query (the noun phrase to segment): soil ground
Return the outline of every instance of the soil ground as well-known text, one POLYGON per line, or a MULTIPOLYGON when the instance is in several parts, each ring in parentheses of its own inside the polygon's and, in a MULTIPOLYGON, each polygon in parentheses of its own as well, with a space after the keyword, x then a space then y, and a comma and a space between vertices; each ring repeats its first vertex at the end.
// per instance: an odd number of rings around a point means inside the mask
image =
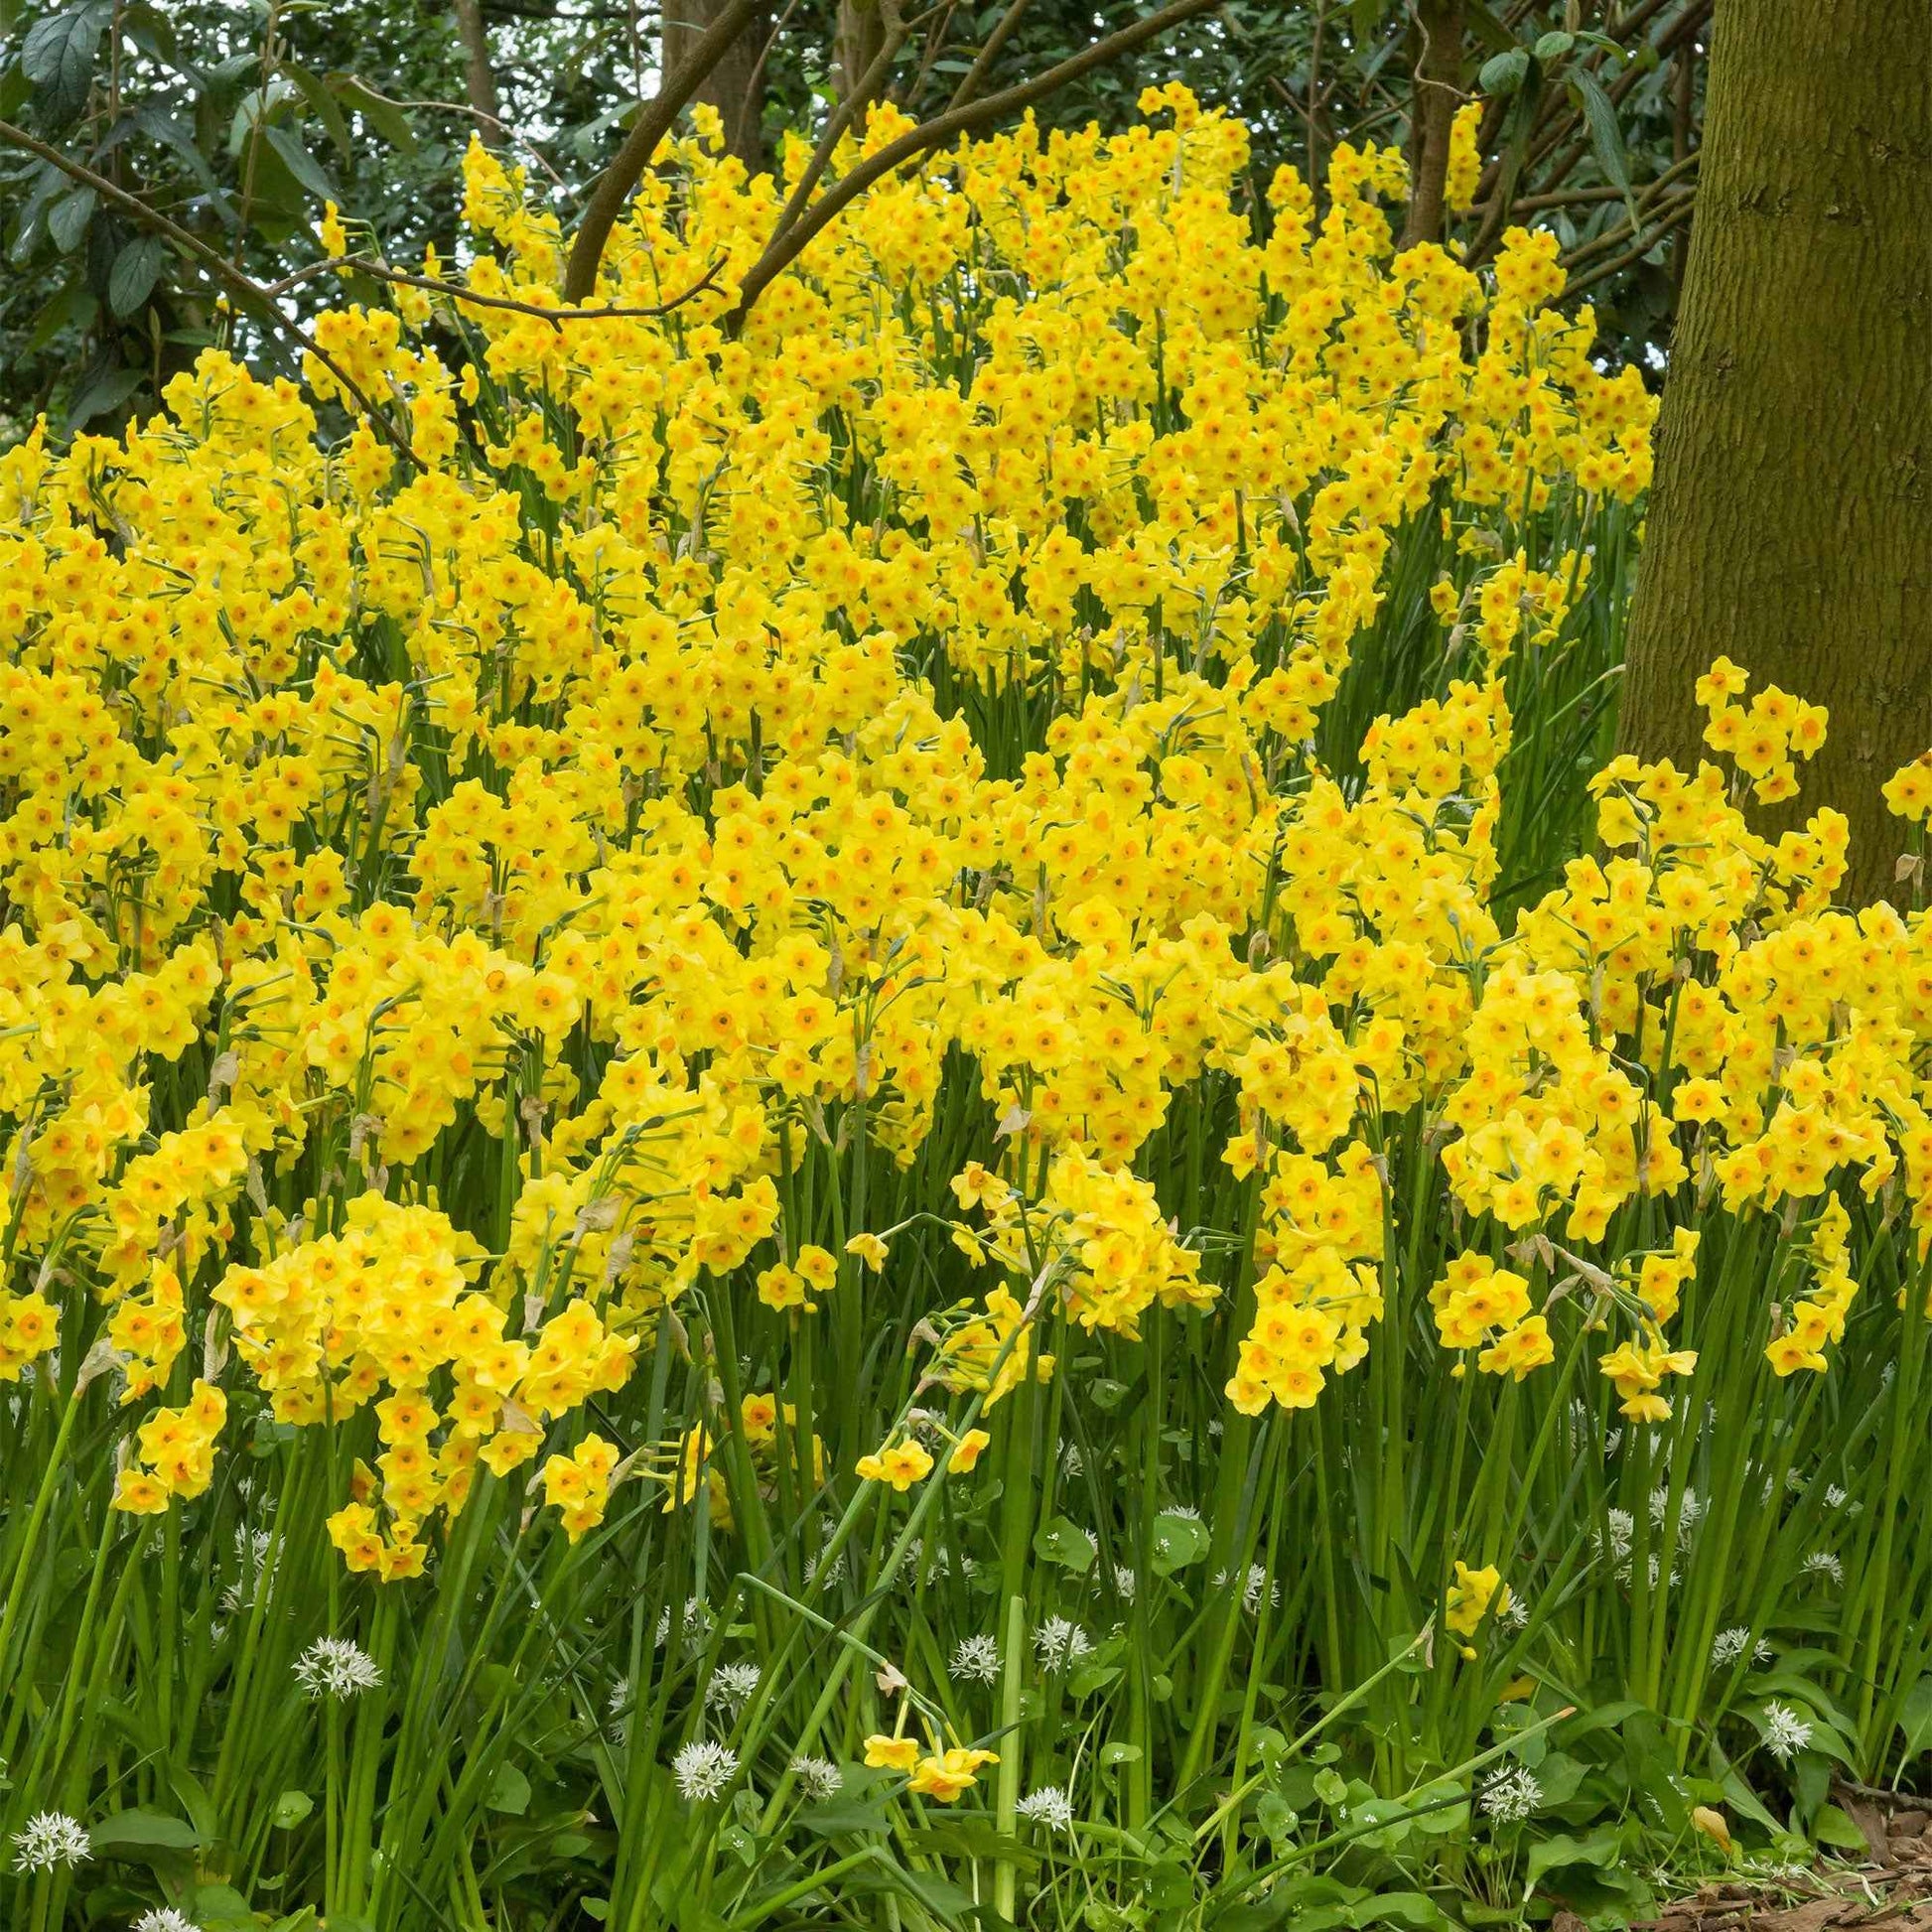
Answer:
MULTIPOLYGON (((1635 1932, 1855 1932, 1882 1926, 1886 1932, 1932 1932, 1932 1800, 1843 1786, 1833 1793, 1836 1802, 1858 1825, 1866 1842, 1866 1858, 1821 1865, 1812 1872, 1770 1889, 1759 1883, 1715 1881, 1670 1906, 1635 1932)), ((1554 1932, 1567 1932, 1560 1914, 1554 1932)))

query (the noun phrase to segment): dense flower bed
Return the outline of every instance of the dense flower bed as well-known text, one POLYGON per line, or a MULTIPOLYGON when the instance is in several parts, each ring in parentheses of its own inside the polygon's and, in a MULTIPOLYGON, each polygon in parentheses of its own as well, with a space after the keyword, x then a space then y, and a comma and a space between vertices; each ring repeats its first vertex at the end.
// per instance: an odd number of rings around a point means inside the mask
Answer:
MULTIPOLYGON (((1229 1899, 1266 1895, 1329 1845, 1300 1815, 1367 1803, 1384 1838, 1321 1859, 1424 1861, 1503 1754, 1496 1844, 1601 1768, 1556 1717, 1579 1702, 1656 1712, 1664 1805, 1756 1806, 1735 1755, 1877 1770, 1920 1706, 1931 1544, 1905 1505, 1921 1477, 1932 955, 1917 915, 1834 909, 1847 829, 1830 810, 1773 840, 1749 828, 1744 797, 1787 798, 1827 720, 1722 662, 1700 688, 1735 782, 1600 753, 1654 405, 1634 371, 1600 371, 1546 235, 1513 232, 1485 277, 1431 244, 1396 254, 1378 198, 1403 186, 1399 156, 1339 147, 1322 206, 1285 169, 1263 240, 1234 199, 1245 133, 1170 87, 1132 131, 977 142, 865 198, 729 336, 719 325, 785 189, 691 141, 612 243, 607 296, 634 308, 715 279, 664 316, 563 323, 415 290, 323 317, 316 338, 390 421, 331 440, 317 418, 345 395, 319 364, 306 391, 210 352, 137 432, 0 456, 0 1108, 7 1130, 5 1737, 23 1849, 35 1811, 185 1813, 188 1838, 146 1859, 167 1899, 214 1923, 275 1871, 340 1924, 505 1926, 546 1885, 604 1899, 609 1924, 751 1924, 891 1868, 907 1924, 1052 1895, 1051 1843, 1130 1912, 1217 1876, 1229 1899), (1357 1716, 1328 1795, 1286 1741, 1308 1700, 1357 1716), (932 1840, 931 1803, 984 1808, 985 1839, 932 1840), (269 1722, 305 1686, 323 1718, 269 1722)), ((471 150, 461 275, 478 294, 555 307, 559 229, 482 147, 471 150)), ((38 1925, 80 1908, 71 1860, 21 1852, 38 1925)))

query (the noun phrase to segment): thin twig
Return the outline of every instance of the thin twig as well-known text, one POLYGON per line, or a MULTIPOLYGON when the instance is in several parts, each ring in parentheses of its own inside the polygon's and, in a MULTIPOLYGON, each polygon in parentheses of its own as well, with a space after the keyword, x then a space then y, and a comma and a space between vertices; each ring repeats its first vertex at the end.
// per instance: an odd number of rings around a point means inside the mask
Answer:
MULTIPOLYGON (((1666 27, 1654 45, 1660 61, 1670 57, 1710 16, 1710 0, 1694 0, 1666 27)), ((1535 143, 1522 171, 1525 175, 1542 166, 1583 123, 1583 111, 1573 107, 1535 143)), ((1590 141, 1578 137, 1560 154, 1543 183, 1554 189, 1590 151, 1590 141)), ((1633 57, 1603 91, 1612 106, 1622 106, 1628 93, 1645 74, 1633 57)), ((1633 14, 1623 32, 1648 22, 1661 7, 1648 3, 1633 14)), ((1491 162, 1477 194, 1482 197, 1493 183, 1498 162, 1491 162)), ((1543 111, 1553 115, 1562 94, 1553 94, 1543 111)))
POLYGON ((1569 284, 1565 295, 1573 296, 1634 265, 1663 239, 1692 214, 1696 200, 1695 194, 1686 194, 1673 204, 1667 215, 1652 231, 1624 253, 1598 265, 1569 284))
POLYGON ((491 68, 487 29, 478 0, 452 0, 463 58, 465 83, 470 105, 483 130, 481 137, 487 146, 501 148, 508 141, 508 130, 501 116, 501 105, 491 68))
POLYGON ((358 86, 374 99, 401 110, 451 114, 481 122, 495 121, 507 139, 536 162, 553 186, 563 190, 569 186, 565 179, 528 135, 470 104, 427 99, 401 99, 385 95, 358 76, 358 86))
POLYGON ((1317 0, 1311 43, 1307 102, 1305 109, 1309 186, 1317 197, 1320 192, 1320 114, 1326 95, 1320 92, 1320 71, 1326 16, 1326 0, 1317 0))
POLYGON ((957 0, 945 0, 937 26, 925 34, 921 60, 904 98, 916 102, 923 88, 934 62, 945 45, 957 0))
POLYGON ((799 0, 789 0, 764 41, 751 70, 736 125, 742 125, 752 118, 757 98, 761 91, 767 64, 780 35, 796 10, 799 0))
MULTIPOLYGON (((1623 189, 1608 184, 1517 197, 1508 209, 1509 218, 1568 207, 1624 202, 1625 196, 1623 189)), ((1697 156, 1694 151, 1649 182, 1636 185, 1634 192, 1640 208, 1667 188, 1675 184, 1696 168, 1697 156)))
POLYGON ((241 183, 241 197, 229 264, 239 271, 252 208, 261 143, 264 134, 268 88, 275 60, 279 15, 279 0, 268 0, 260 61, 261 71, 241 183))
MULTIPOLYGON (((1582 243, 1559 259, 1568 272, 1587 267, 1596 257, 1618 248, 1649 228, 1649 211, 1639 208, 1637 221, 1633 223, 1627 216, 1622 221, 1582 243)), ((1674 211, 1693 191, 1685 190, 1681 196, 1674 196, 1653 205, 1654 212, 1674 211)))
POLYGON ((1574 207, 1591 206, 1609 202, 1620 202, 1624 199, 1623 190, 1607 185, 1551 192, 1519 197, 1511 204, 1511 217, 1574 207))
MULTIPOLYGON (((1523 170, 1526 175, 1540 167, 1583 122, 1581 110, 1567 104, 1565 95, 1553 91, 1540 109, 1523 170)), ((1615 27, 1621 41, 1644 30, 1670 0, 1645 0, 1615 27)), ((1690 22, 1708 14, 1710 0, 1692 0, 1666 29, 1657 47, 1660 55, 1664 54, 1690 22)), ((1631 58, 1605 90, 1612 104, 1619 104, 1643 72, 1631 58)), ((1575 142, 1549 176, 1545 186, 1555 187, 1588 150, 1587 140, 1575 142)), ((1477 186, 1476 201, 1483 204, 1493 196, 1500 177, 1503 157, 1494 157, 1483 170, 1477 186)), ((1500 122, 1500 113, 1495 128, 1483 126, 1483 146, 1494 138, 1500 122)), ((1605 57, 1599 50, 1586 64, 1595 69, 1605 57)), ((1505 104, 1500 97, 1491 106, 1500 111, 1505 104)))
POLYGON ((657 318, 672 312, 714 284, 726 265, 724 256, 716 259, 701 279, 665 303, 651 306, 608 306, 554 309, 508 297, 485 294, 461 284, 395 270, 364 255, 347 255, 309 265, 274 283, 261 286, 265 296, 275 296, 323 273, 355 271, 392 284, 423 290, 476 306, 526 315, 556 326, 577 321, 657 318))
MULTIPOLYGON (((1670 58, 1701 28, 1710 16, 1712 0, 1694 0, 1664 30, 1653 45, 1659 61, 1670 58)), ((1552 166, 1545 182, 1551 186, 1563 181, 1593 147, 1588 137, 1579 136, 1566 148, 1552 166)), ((1528 164, 1531 169, 1540 166, 1565 136, 1581 126, 1582 114, 1574 109, 1562 124, 1541 143, 1528 164)), ((1604 91, 1612 107, 1619 107, 1645 71, 1631 61, 1604 91)))
POLYGON ((1580 265, 1605 246, 1613 246, 1639 230, 1648 210, 1665 204, 1668 191, 1679 186, 1696 166, 1697 157, 1693 155, 1644 186, 1634 197, 1638 222, 1634 227, 1629 219, 1577 246, 1566 259, 1566 266, 1580 265))

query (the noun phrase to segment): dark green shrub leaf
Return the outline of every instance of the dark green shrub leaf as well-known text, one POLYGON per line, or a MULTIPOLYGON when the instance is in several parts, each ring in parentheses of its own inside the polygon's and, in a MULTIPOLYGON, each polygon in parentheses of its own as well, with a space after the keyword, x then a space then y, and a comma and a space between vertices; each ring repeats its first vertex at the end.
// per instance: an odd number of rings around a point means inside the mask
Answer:
POLYGON ((108 0, 83 0, 78 4, 38 20, 23 38, 20 69, 36 88, 45 109, 56 121, 69 121, 85 103, 102 33, 113 14, 108 0))
POLYGON ((140 309, 152 291, 167 254, 166 245, 159 237, 144 234, 123 246, 115 258, 108 280, 108 304, 115 316, 125 317, 140 309))
POLYGON ((81 185, 63 197, 48 212, 47 225, 50 235, 62 253, 71 253, 85 234, 97 204, 95 190, 81 185))
POLYGON ((1530 55, 1527 49, 1516 47, 1485 62, 1478 72, 1478 84, 1483 92, 1493 95, 1506 95, 1516 92, 1529 71, 1530 55))

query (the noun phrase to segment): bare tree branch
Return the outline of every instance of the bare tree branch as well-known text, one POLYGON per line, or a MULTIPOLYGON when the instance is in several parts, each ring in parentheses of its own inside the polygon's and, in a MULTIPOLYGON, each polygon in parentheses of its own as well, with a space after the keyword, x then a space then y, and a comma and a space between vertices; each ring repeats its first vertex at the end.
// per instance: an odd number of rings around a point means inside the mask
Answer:
POLYGON ((723 256, 716 260, 702 277, 675 297, 659 305, 550 308, 516 299, 480 292, 461 284, 396 270, 370 257, 351 254, 311 264, 271 284, 260 286, 261 294, 271 297, 329 272, 359 272, 390 284, 431 292, 471 306, 525 315, 559 328, 566 323, 601 320, 657 318, 672 312, 715 284, 725 265, 723 256))
POLYGON ((497 149, 506 144, 507 132, 500 114, 500 104, 491 68, 487 32, 479 0, 452 0, 463 57, 465 87, 470 106, 479 121, 483 142, 497 149))
MULTIPOLYGON (((761 72, 767 56, 770 0, 761 0, 751 19, 730 42, 691 99, 715 108, 721 117, 726 151, 738 158, 752 177, 769 167, 762 132, 761 72)), ((721 11, 725 0, 664 0, 657 10, 660 28, 655 73, 659 76, 675 73, 721 11)), ((644 82, 640 77, 634 84, 641 95, 644 82)))
MULTIPOLYGON (((1695 35, 1710 17, 1712 0, 1694 0, 1660 35, 1654 46, 1660 59, 1671 57, 1695 35)), ((1589 151, 1591 146, 1587 136, 1578 134, 1551 167, 1545 181, 1552 187, 1562 182, 1589 151)), ((1644 71, 1632 62, 1613 79, 1605 91, 1612 106, 1620 106, 1644 71)), ((1566 135, 1575 133, 1582 123, 1581 111, 1573 110, 1562 126, 1551 135, 1531 158, 1531 167, 1539 166, 1566 135)))
POLYGON ((1685 194, 1672 203, 1660 222, 1625 251, 1594 267, 1569 284, 1565 295, 1574 296, 1637 263, 1662 240, 1691 216, 1696 202, 1696 194, 1685 194))
POLYGON ((850 93, 837 104, 801 176, 776 219, 773 232, 782 234, 801 213, 824 173, 839 139, 879 90, 905 40, 906 31, 897 0, 880 0, 886 35, 875 57, 850 93))
POLYGON ((1606 249, 1614 247, 1646 227, 1654 211, 1665 208, 1676 209, 1685 197, 1694 194, 1694 188, 1681 188, 1674 194, 1665 194, 1666 187, 1679 181, 1686 170, 1677 167, 1651 185, 1638 200, 1635 225, 1627 218, 1580 244, 1562 258, 1565 268, 1580 267, 1606 249))
POLYGON ((948 104, 949 111, 962 108, 974 99, 992 65, 1028 10, 1032 0, 1010 0, 1010 4, 977 54, 971 67, 960 82, 948 104))
POLYGON ((752 66, 740 111, 740 120, 749 120, 754 113, 758 94, 760 90, 770 56, 780 36, 799 4, 799 0, 789 0, 762 43, 759 51, 752 66))
MULTIPOLYGON (((1573 138, 1583 124, 1583 113, 1554 91, 1539 110, 1536 132, 1522 170, 1526 175, 1540 168, 1567 140, 1571 143, 1544 178, 1545 188, 1557 187, 1589 150, 1588 138, 1573 138)), ((1668 55, 1710 18, 1712 0, 1691 0, 1663 30, 1654 46, 1659 57, 1668 55)), ((1640 33, 1671 0, 1644 0, 1616 25, 1619 39, 1640 33)), ((1645 71, 1630 60, 1604 90, 1612 105, 1619 105, 1645 71)), ((1485 168, 1477 188, 1477 202, 1490 202, 1498 185, 1504 158, 1495 156, 1485 168)), ((1500 111, 1492 128, 1486 115, 1482 141, 1486 150, 1500 126, 1500 111)), ((1606 57, 1598 52, 1588 64, 1595 69, 1606 57)), ((1501 110, 1505 102, 1492 102, 1492 109, 1501 110)))
MULTIPOLYGON (((905 98, 914 100, 918 98, 934 62, 945 45, 958 0, 943 0, 938 25, 924 34, 921 58, 905 98)), ((894 97, 897 98, 896 82, 894 97)))
MULTIPOLYGON (((447 114, 466 117, 481 124, 494 116, 485 116, 474 105, 427 99, 398 99, 384 94, 364 80, 360 83, 363 91, 385 104, 404 110, 447 114)), ((508 141, 534 161, 554 187, 565 189, 567 185, 563 177, 529 136, 498 121, 508 141)))
POLYGON ((1321 192, 1319 121, 1326 96, 1319 91, 1321 62, 1326 15, 1325 0, 1317 0, 1311 50, 1309 86, 1305 112, 1307 143, 1308 187, 1317 199, 1321 192))
POLYGON ((666 133, 733 43, 761 8, 764 0, 728 0, 676 69, 664 77, 657 94, 641 108, 636 121, 618 154, 594 186, 574 241, 566 273, 564 291, 567 302, 577 306, 595 292, 599 267, 613 228, 666 133))

